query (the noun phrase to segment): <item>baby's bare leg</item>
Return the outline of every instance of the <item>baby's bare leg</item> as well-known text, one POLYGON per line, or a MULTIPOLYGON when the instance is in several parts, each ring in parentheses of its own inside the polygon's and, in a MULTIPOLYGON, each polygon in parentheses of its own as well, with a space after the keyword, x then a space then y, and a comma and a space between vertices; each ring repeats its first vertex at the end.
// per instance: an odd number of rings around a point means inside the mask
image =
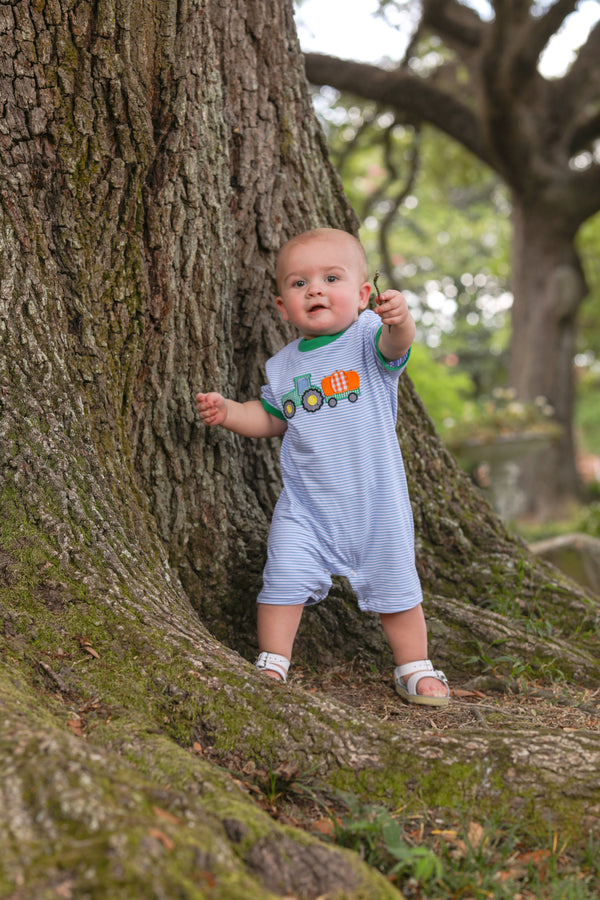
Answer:
MULTIPOLYGON (((381 614, 380 618, 384 632, 392 650, 396 666, 419 660, 427 660, 427 634, 425 620, 421 604, 408 610, 387 614, 381 614)), ((430 696, 446 696, 447 689, 438 679, 431 677, 424 677, 419 681, 416 689, 417 693, 430 696)))
MULTIPOLYGON (((264 651, 284 656, 289 660, 292 654, 293 645, 303 612, 304 605, 277 605, 258 603, 258 612, 257 619, 259 651, 264 651)), ((277 673, 267 670, 266 674, 276 678, 280 677, 277 673)))

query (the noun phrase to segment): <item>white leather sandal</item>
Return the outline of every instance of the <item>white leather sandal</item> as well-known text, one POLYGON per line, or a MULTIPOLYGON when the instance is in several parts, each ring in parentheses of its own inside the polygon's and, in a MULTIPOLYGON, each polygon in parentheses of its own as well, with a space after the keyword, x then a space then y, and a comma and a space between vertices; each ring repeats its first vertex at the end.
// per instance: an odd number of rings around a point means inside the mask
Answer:
POLYGON ((443 671, 435 670, 430 660, 419 660, 396 667, 394 674, 396 691, 408 703, 420 705, 443 707, 449 705, 450 692, 447 679, 443 671), (419 682, 424 677, 434 677, 446 686, 446 696, 434 696, 418 694, 416 689, 419 682), (409 676, 405 683, 404 676, 409 676))
POLYGON ((268 670, 274 672, 280 676, 283 683, 287 681, 287 675, 291 661, 282 655, 262 651, 259 655, 255 663, 255 667, 262 671, 268 670))

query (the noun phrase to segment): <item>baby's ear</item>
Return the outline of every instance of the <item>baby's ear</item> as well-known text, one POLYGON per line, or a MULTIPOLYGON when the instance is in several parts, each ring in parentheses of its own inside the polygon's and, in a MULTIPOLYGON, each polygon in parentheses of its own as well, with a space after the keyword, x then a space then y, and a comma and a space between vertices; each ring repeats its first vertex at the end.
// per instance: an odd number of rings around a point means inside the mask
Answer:
POLYGON ((372 291, 371 284, 366 282, 361 285, 359 292, 359 309, 363 310, 367 308, 372 291))
POLYGON ((282 317, 285 322, 289 322, 289 316, 282 299, 279 295, 276 299, 276 302, 279 309, 282 317))

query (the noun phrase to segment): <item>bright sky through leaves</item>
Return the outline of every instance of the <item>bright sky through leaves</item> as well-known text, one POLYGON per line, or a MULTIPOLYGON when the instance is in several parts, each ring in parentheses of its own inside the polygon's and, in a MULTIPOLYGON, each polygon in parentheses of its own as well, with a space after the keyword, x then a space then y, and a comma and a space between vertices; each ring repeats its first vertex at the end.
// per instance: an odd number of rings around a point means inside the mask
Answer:
MULTIPOLYGON (((376 0, 362 0, 349 6, 347 0, 304 0, 295 14, 302 48, 307 51, 326 53, 343 58, 375 63, 384 57, 396 60, 400 58, 405 46, 406 30, 397 31, 380 18, 372 16, 378 5, 376 0)), ((600 17, 600 3, 596 0, 582 0, 576 12, 566 19, 562 29, 551 41, 542 59, 540 70, 546 76, 562 74, 572 59, 572 50, 578 48, 585 39, 591 27, 600 17)), ((400 19, 398 14, 394 22, 399 23, 400 19)))

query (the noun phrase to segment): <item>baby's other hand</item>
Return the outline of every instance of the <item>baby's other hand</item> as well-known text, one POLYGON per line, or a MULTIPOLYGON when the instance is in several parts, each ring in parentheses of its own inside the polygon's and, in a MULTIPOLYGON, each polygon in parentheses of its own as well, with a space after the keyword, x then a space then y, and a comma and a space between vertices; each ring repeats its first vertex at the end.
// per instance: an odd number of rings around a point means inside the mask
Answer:
POLYGON ((222 395, 216 392, 211 392, 207 394, 197 393, 196 400, 198 412, 204 425, 208 426, 221 425, 225 421, 227 414, 226 400, 222 395))

